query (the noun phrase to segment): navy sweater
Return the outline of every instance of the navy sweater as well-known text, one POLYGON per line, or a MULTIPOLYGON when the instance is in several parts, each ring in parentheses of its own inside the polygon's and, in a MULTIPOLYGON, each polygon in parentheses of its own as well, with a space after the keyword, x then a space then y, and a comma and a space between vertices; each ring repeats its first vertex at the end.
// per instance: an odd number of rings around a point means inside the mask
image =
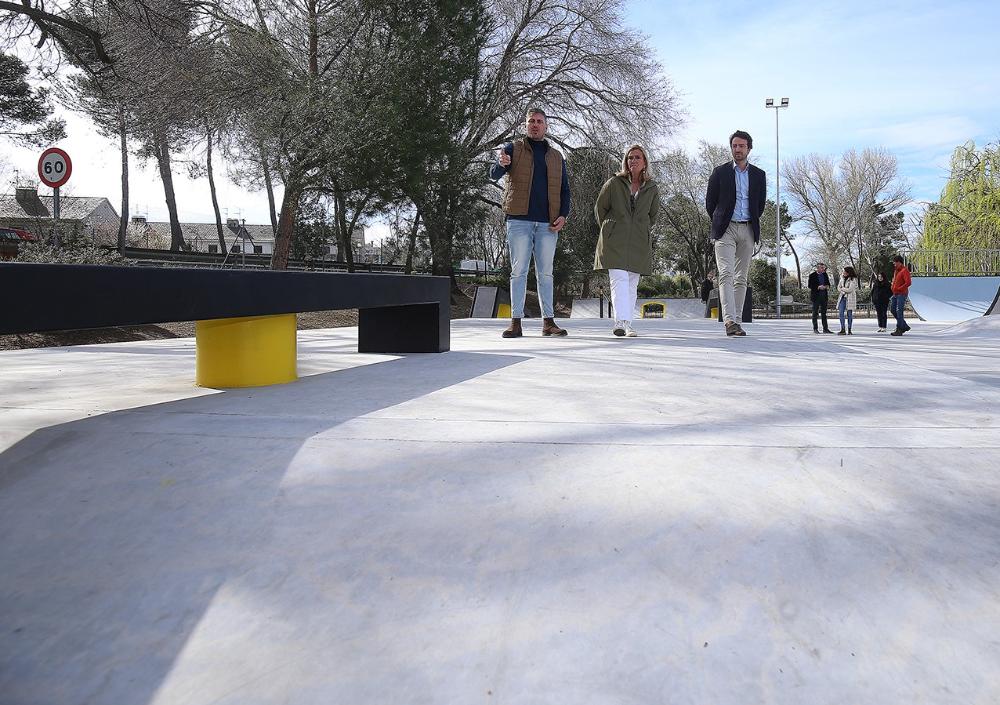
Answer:
MULTIPOLYGON (((537 141, 529 139, 534 160, 534 168, 529 198, 528 211, 527 215, 507 215, 508 219, 520 220, 549 223, 548 182, 547 167, 545 157, 549 147, 546 140, 537 141)), ((559 214, 564 217, 568 216, 570 209, 570 192, 565 160, 562 161, 562 178, 559 214)), ((491 168, 490 177, 493 181, 498 181, 509 171, 509 167, 502 167, 495 161, 491 168)), ((508 142, 504 147, 504 151, 509 155, 513 156, 513 142, 508 142)))

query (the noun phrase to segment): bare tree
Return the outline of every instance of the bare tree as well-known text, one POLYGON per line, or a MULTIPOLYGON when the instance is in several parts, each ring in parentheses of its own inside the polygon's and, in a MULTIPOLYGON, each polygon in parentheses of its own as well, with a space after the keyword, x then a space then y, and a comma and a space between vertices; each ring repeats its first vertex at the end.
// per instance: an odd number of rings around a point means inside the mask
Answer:
POLYGON ((661 214, 656 227, 658 237, 657 256, 667 267, 689 272, 693 286, 699 284, 714 266, 714 250, 711 238, 711 222, 705 211, 705 195, 709 178, 714 167, 732 158, 729 149, 724 145, 714 145, 702 140, 697 156, 692 156, 681 150, 670 151, 655 163, 658 177, 662 184, 661 191, 662 197, 661 214))
POLYGON ((844 184, 845 208, 849 214, 846 234, 851 240, 847 249, 853 264, 864 263, 871 265, 870 258, 865 256, 865 245, 874 239, 879 227, 879 216, 895 211, 910 202, 910 186, 899 177, 896 157, 883 148, 864 149, 860 154, 853 149, 845 153, 841 162, 841 173, 844 184))
POLYGON ((910 200, 909 187, 899 176, 896 157, 884 149, 876 148, 858 152, 851 150, 845 153, 838 164, 831 158, 814 154, 785 161, 784 173, 789 196, 794 208, 794 216, 804 222, 808 232, 818 237, 830 260, 837 266, 848 263, 856 268, 863 262, 870 265, 865 256, 866 243, 876 235, 879 227, 879 216, 902 207, 910 200))

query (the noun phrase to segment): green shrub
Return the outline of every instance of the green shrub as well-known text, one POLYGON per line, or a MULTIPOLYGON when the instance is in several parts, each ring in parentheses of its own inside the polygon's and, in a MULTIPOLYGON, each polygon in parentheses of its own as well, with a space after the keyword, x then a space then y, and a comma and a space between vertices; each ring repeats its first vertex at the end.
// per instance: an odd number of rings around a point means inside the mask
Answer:
POLYGON ((685 274, 679 273, 674 275, 648 275, 641 278, 638 288, 638 295, 642 298, 688 298, 692 296, 692 291, 689 279, 685 274))

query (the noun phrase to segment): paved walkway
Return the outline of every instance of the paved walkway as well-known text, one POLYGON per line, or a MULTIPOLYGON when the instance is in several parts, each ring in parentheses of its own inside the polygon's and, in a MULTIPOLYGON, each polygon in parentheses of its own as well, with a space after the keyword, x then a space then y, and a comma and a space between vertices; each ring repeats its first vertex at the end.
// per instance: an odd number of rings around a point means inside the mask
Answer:
POLYGON ((726 339, 712 321, 644 321, 639 339, 612 339, 603 321, 568 321, 569 339, 541 339, 532 320, 523 340, 500 340, 501 321, 456 321, 451 354, 396 357, 357 355, 352 328, 301 333, 301 381, 287 386, 218 392, 193 387, 193 342, 177 340, 0 353, 0 702, 8 705, 537 704, 541 705, 997 703, 1000 697, 1000 319, 949 329, 919 323, 901 340, 878 334, 863 320, 852 338, 812 335, 808 321, 755 322, 747 339, 726 339))

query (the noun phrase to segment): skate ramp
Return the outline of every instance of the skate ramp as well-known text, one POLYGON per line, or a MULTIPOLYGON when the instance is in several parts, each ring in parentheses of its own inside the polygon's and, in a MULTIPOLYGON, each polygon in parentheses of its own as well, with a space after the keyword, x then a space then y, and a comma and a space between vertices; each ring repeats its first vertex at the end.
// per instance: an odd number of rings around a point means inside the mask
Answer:
POLYGON ((987 311, 987 315, 1000 315, 1000 288, 998 288, 998 291, 989 310, 987 311))
POLYGON ((914 277, 909 292, 910 302, 919 319, 930 322, 959 322, 969 320, 992 313, 997 313, 997 300, 1000 289, 1000 276, 991 277, 914 277))

